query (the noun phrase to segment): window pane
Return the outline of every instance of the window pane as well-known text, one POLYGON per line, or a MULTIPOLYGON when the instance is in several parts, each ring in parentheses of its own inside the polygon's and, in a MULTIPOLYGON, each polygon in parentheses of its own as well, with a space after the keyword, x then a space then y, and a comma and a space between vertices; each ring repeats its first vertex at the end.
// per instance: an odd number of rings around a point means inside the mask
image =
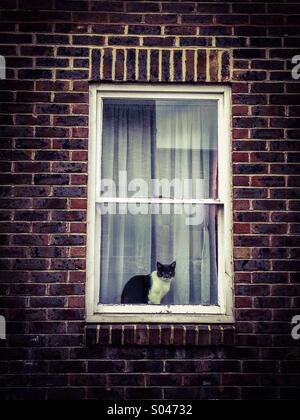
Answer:
MULTIPOLYGON (((170 289, 161 300, 160 304, 193 304, 212 305, 217 303, 217 206, 189 205, 161 205, 157 206, 145 204, 141 205, 129 204, 127 205, 118 205, 115 210, 116 214, 101 214, 101 253, 100 274, 101 278, 100 297, 100 303, 107 304, 116 304, 121 302, 121 297, 125 284, 135 276, 147 275, 156 270, 157 262, 164 264, 170 264, 176 260, 175 277, 172 281, 170 289), (141 212, 144 214, 132 214, 141 212)), ((135 284, 135 291, 146 278, 140 277, 135 284)), ((102 206, 102 213, 107 212, 107 208, 102 206)), ((134 303, 148 303, 142 301, 134 303)), ((109 211, 112 212, 112 204, 109 211)))
POLYGON ((120 100, 110 99, 103 101, 102 174, 102 192, 106 196, 126 196, 126 191, 129 197, 135 196, 144 197, 183 198, 217 198, 217 145, 218 127, 217 100, 120 100), (111 186, 110 180, 113 180, 116 191, 111 186))

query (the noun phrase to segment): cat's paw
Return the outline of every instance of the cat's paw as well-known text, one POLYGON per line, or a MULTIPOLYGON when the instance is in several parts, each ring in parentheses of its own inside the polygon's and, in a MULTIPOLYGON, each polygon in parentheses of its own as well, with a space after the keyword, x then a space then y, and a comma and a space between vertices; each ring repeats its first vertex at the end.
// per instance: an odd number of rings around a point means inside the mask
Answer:
POLYGON ((158 300, 151 300, 153 301, 149 300, 148 299, 148 304, 157 305, 161 304, 160 303, 160 301, 158 300))

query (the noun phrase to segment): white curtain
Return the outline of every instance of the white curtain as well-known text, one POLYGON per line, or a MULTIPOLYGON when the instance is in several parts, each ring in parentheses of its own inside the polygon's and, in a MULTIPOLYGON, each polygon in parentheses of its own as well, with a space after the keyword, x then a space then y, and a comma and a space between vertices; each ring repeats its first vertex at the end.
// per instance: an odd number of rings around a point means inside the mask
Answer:
MULTIPOLYGON (((142 178, 150 185, 151 179, 167 180, 202 179, 201 197, 195 197, 196 185, 193 181, 193 198, 208 198, 216 197, 217 173, 217 111, 216 104, 212 101, 123 101, 112 100, 104 102, 102 150, 102 178, 112 179, 118 184, 119 171, 127 171, 129 181, 135 178, 142 178)), ((134 275, 147 274, 156 269, 156 261, 166 264, 176 260, 176 278, 170 291, 162 303, 169 304, 199 304, 208 305, 217 303, 216 208, 208 206, 187 209, 200 213, 201 223, 189 225, 185 206, 183 214, 174 214, 174 206, 170 206, 170 214, 151 214, 139 215, 126 214, 102 215, 101 222, 100 303, 118 303, 125 283, 134 275)), ((176 189, 168 198, 180 198, 176 189)), ((183 210, 178 205, 176 210, 183 210)))

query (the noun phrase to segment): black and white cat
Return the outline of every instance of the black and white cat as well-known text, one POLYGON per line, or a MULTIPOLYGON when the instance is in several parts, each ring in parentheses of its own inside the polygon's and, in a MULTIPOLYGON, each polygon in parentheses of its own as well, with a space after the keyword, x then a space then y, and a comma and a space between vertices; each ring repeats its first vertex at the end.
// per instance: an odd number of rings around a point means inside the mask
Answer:
POLYGON ((166 294, 169 292, 173 278, 175 277, 175 271, 176 263, 175 261, 170 264, 162 264, 157 261, 157 270, 148 275, 138 275, 131 278, 126 284, 123 290, 121 298, 121 303, 126 304, 153 304, 158 305, 166 294))

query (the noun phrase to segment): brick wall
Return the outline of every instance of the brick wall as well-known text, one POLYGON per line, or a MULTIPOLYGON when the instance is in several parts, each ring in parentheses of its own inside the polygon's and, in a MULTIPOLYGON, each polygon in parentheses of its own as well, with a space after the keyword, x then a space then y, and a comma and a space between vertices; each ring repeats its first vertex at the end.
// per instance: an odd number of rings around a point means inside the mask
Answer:
MULTIPOLYGON (((300 51, 300 4, 286 1, 212 1, 208 2, 176 1, 1 0, 0 52, 7 60, 7 80, 0 81, 1 231, 1 293, 0 302, 1 312, 8 320, 8 340, 0 342, 0 398, 71 399, 163 398, 300 399, 300 342, 291 339, 291 318, 300 313, 299 254, 299 145, 300 133, 299 104, 300 84, 291 78, 291 58, 300 51), (233 92, 233 115, 234 253, 236 321, 235 346, 223 340, 194 342, 162 340, 149 346, 149 337, 135 342, 125 338, 122 347, 115 338, 105 344, 86 340, 84 318, 88 120, 88 82, 91 77, 92 51, 112 47, 117 52, 115 74, 124 79, 124 63, 128 72, 134 72, 126 51, 137 48, 147 51, 165 48, 173 50, 201 48, 206 51, 217 49, 228 51, 232 61, 230 72, 233 92)), ((151 66, 149 82, 157 74, 151 66)), ((163 334, 169 335, 170 328, 162 325, 163 334)), ((118 326, 112 333, 114 338, 121 331, 118 326)), ((175 63, 173 83, 178 77, 175 63)))

